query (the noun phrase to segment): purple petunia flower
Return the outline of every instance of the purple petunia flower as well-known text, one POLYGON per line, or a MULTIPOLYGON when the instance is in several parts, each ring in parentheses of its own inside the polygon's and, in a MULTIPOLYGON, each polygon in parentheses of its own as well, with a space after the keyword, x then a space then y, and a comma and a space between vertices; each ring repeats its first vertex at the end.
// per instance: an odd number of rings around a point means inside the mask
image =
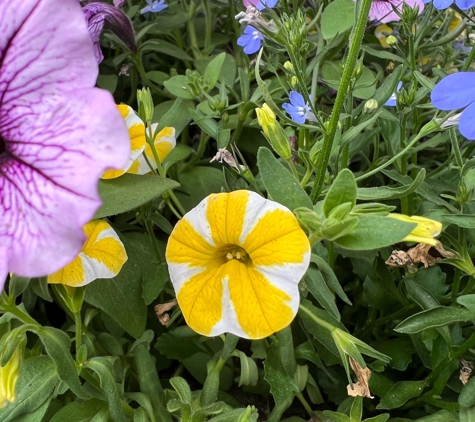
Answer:
POLYGON ((93 41, 96 58, 99 64, 104 58, 100 46, 100 35, 104 29, 108 29, 115 33, 125 44, 131 51, 136 52, 136 46, 134 32, 132 25, 128 17, 118 8, 105 3, 97 2, 93 2, 84 6, 83 9, 92 41, 93 41))
POLYGON ((262 41, 264 40, 263 34, 253 27, 249 25, 244 30, 242 35, 237 40, 237 45, 244 47, 243 51, 247 54, 252 54, 256 52, 260 49, 262 41))
POLYGON ((399 81, 397 85, 396 90, 390 97, 386 102, 384 105, 387 106, 395 107, 397 104, 397 93, 399 92, 403 85, 401 81, 399 81))
POLYGON ((128 160, 130 141, 125 124, 110 94, 94 87, 99 72, 91 40, 78 0, 0 0, 0 292, 8 271, 27 277, 41 276, 55 272, 74 259, 81 249, 85 238, 83 227, 93 216, 101 202, 97 190, 97 182, 107 167, 121 168, 128 160))
POLYGON ((450 75, 441 80, 435 87, 431 94, 431 100, 434 106, 441 110, 447 111, 465 108, 461 114, 459 122, 459 130, 462 135, 471 140, 475 140, 475 73, 471 72, 459 72, 450 75))
MULTIPOLYGON (((449 7, 454 3, 454 0, 423 0, 424 3, 429 3, 432 1, 433 4, 436 9, 441 10, 447 9, 449 7)), ((470 8, 475 5, 475 0, 455 0, 456 5, 462 10, 466 10, 470 8)))
POLYGON ((371 6, 369 16, 369 20, 375 20, 382 23, 386 23, 400 20, 400 17, 393 9, 394 6, 399 12, 402 12, 403 4, 405 3, 413 9, 416 5, 419 9, 419 13, 423 11, 424 7, 424 3, 423 0, 374 0, 371 6))
POLYGON ((161 1, 154 0, 152 3, 152 0, 146 0, 146 1, 148 5, 142 9, 141 10, 140 14, 149 13, 156 13, 160 12, 168 7, 168 6, 165 2, 165 0, 159 0, 161 1))
POLYGON ((316 118, 309 105, 308 102, 306 102, 301 94, 295 91, 291 91, 289 97, 290 103, 285 103, 281 105, 289 115, 294 122, 301 124, 305 123, 307 119, 311 121, 316 121, 316 118))

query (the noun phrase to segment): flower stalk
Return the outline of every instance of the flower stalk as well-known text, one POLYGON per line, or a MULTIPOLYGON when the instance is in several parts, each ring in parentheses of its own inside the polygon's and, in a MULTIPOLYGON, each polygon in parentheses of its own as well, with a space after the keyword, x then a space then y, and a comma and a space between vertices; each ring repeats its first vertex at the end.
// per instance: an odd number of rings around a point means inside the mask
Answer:
POLYGON ((372 4, 372 0, 362 0, 356 23, 350 36, 350 49, 345 63, 342 77, 333 109, 329 120, 328 129, 324 135, 322 150, 316 165, 316 177, 310 198, 315 204, 322 190, 328 163, 340 116, 351 81, 359 54, 367 22, 370 9, 372 4))

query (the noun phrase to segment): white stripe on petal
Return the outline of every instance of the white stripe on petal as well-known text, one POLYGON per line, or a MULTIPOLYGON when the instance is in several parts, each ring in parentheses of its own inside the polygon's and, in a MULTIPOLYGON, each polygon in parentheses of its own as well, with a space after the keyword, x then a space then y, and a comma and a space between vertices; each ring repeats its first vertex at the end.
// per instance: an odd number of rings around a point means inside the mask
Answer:
POLYGON ((176 297, 180 293, 181 289, 185 283, 189 281, 192 277, 206 270, 206 267, 190 267, 189 264, 181 263, 174 263, 168 262, 168 267, 170 278, 176 293, 176 297))

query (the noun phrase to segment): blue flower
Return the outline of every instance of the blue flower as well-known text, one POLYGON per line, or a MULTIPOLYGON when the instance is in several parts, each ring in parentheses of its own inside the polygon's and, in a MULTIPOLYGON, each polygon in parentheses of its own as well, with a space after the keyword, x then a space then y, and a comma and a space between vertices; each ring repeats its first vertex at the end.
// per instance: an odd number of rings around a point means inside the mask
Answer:
POLYGON ((384 105, 387 106, 395 107, 397 104, 397 94, 400 90, 402 86, 402 82, 400 80, 397 85, 396 90, 390 97, 384 105))
POLYGON ((461 114, 459 124, 459 130, 462 135, 471 140, 475 140, 475 73, 469 72, 460 72, 448 76, 443 79, 437 84, 431 94, 431 100, 434 106, 441 110, 446 111, 465 108, 461 114))
POLYGON ((165 2, 165 0, 159 0, 161 1, 154 0, 152 3, 152 0, 146 0, 146 1, 148 5, 142 9, 140 13, 143 14, 148 12, 152 13, 156 13, 160 12, 168 7, 168 6, 165 2))
POLYGON ((290 103, 285 103, 281 105, 289 115, 294 122, 301 124, 305 123, 307 119, 311 121, 316 121, 316 118, 309 105, 308 102, 306 102, 301 94, 295 91, 291 91, 289 97, 290 103))
MULTIPOLYGON (((454 1, 452 0, 433 0, 433 3, 434 7, 439 10, 443 10, 451 6, 454 1)), ((470 8, 475 5, 475 0, 455 0, 456 5, 462 10, 466 10, 470 8)), ((432 0, 423 0, 424 3, 430 3, 432 0)))
POLYGON ((247 54, 252 54, 258 51, 264 38, 262 34, 258 30, 251 26, 247 26, 244 30, 243 35, 239 37, 237 41, 237 45, 244 47, 244 52, 247 54))

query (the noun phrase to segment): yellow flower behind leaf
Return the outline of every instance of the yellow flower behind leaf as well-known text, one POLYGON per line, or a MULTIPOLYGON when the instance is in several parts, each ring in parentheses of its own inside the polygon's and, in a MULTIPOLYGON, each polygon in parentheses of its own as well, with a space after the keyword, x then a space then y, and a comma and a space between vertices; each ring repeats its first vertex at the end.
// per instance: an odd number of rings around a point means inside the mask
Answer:
POLYGON ((396 219, 403 221, 417 224, 416 228, 406 237, 403 240, 407 242, 411 242, 428 244, 434 246, 438 243, 434 237, 439 235, 442 230, 442 224, 439 222, 434 220, 419 216, 408 216, 401 214, 394 213, 390 213, 388 217, 396 219))
POLYGON ((382 24, 382 25, 377 26, 374 33, 380 42, 381 46, 384 48, 391 48, 391 47, 387 42, 387 37, 391 35, 393 33, 393 29, 387 25, 386 24, 382 24))
POLYGON ((14 402, 16 396, 15 393, 16 384, 18 379, 20 362, 21 358, 20 353, 20 347, 17 347, 13 353, 9 361, 2 368, 0 365, 0 409, 7 405, 9 403, 14 402))
POLYGON ((52 284, 61 284, 73 287, 78 287, 83 286, 99 278, 111 278, 117 275, 128 258, 124 246, 115 232, 109 224, 103 220, 94 220, 83 226, 87 239, 79 255, 69 264, 60 270, 48 276, 47 281, 52 284))
POLYGON ((172 283, 176 292, 178 303, 189 326, 198 333, 208 336, 215 336, 225 332, 229 332, 245 338, 258 339, 263 338, 288 326, 294 318, 299 306, 299 296, 298 283, 308 268, 310 256, 310 244, 294 215, 285 207, 277 203, 263 198, 254 192, 241 190, 229 193, 212 194, 190 211, 178 222, 170 236, 165 252, 172 283))
MULTIPOLYGON (((145 124, 139 117, 132 108, 124 104, 117 106, 128 127, 131 144, 131 154, 127 166, 119 170, 108 170, 102 175, 102 179, 111 179, 116 178, 126 173, 142 175, 150 172, 151 170, 144 157, 144 152, 153 170, 157 168, 153 152, 150 146, 146 141, 146 129, 145 124)), ((169 153, 176 146, 175 130, 173 127, 166 127, 155 136, 154 146, 161 163, 169 153)), ((154 123, 151 128, 151 136, 158 125, 154 123)))

